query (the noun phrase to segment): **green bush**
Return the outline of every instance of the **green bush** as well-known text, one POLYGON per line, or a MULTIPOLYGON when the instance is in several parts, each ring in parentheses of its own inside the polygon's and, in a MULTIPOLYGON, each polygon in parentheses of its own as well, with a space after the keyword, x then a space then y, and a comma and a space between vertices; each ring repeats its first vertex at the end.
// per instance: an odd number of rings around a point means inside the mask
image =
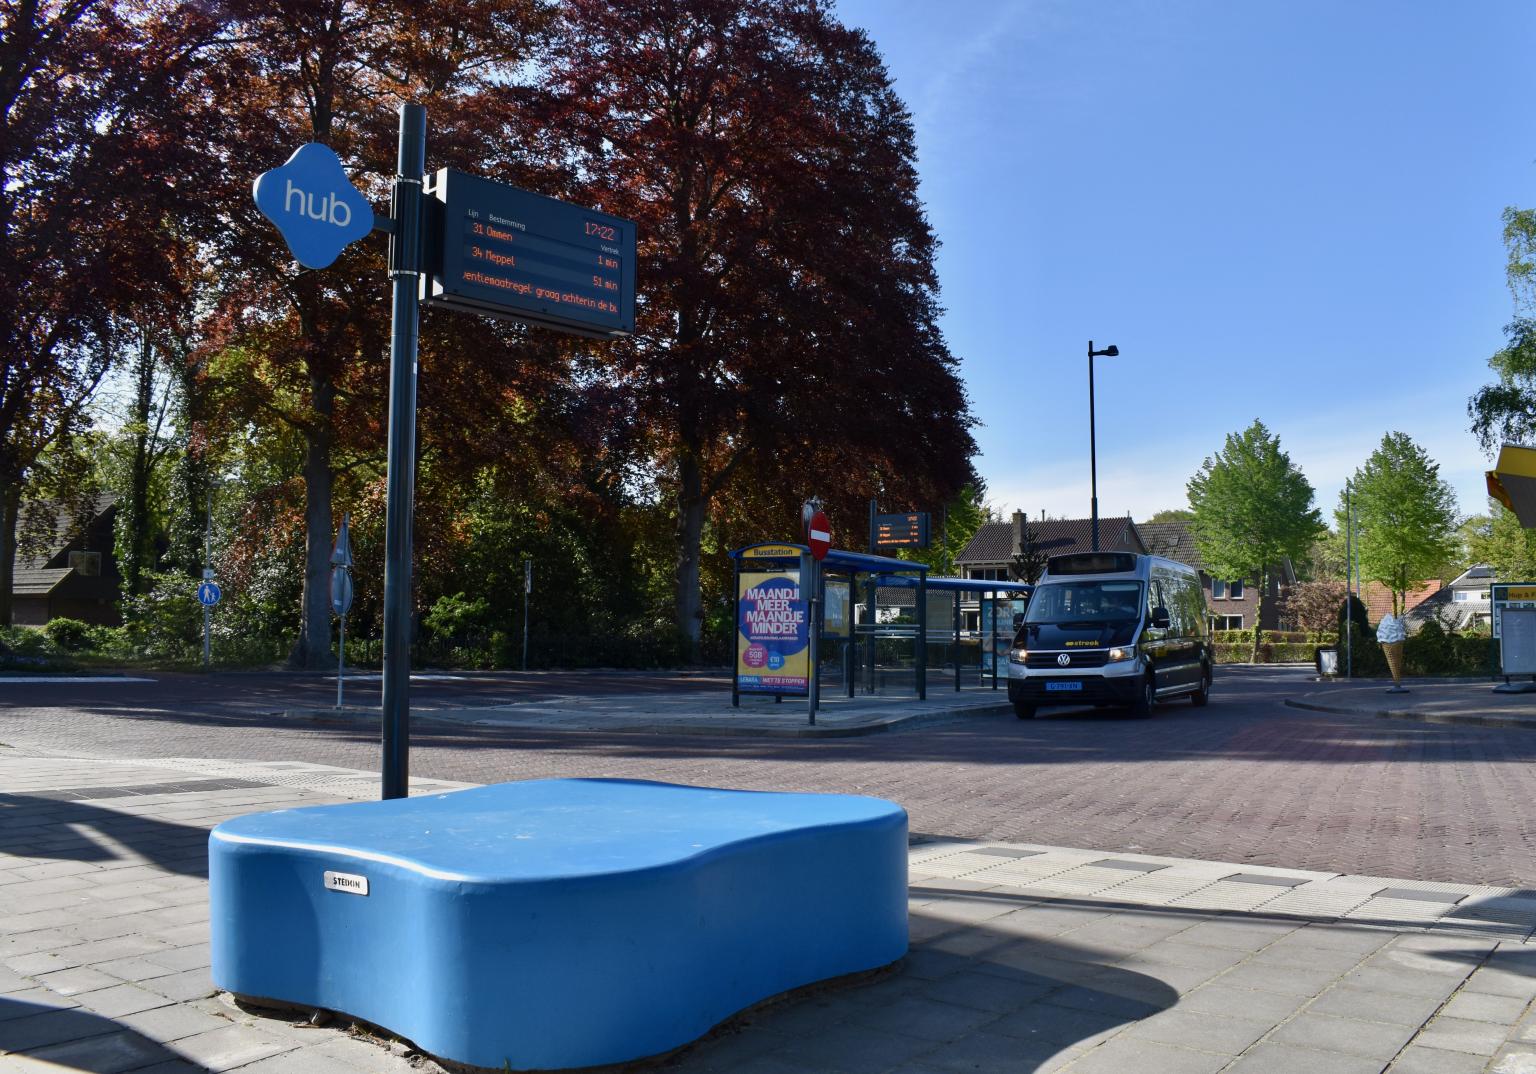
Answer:
POLYGON ((6 651, 7 655, 25 662, 35 662, 58 654, 58 650, 43 631, 29 627, 11 627, 0 630, 0 643, 6 651))
POLYGON ((177 660, 190 659, 201 654, 202 608, 196 598, 196 581, 180 574, 148 574, 149 588, 143 595, 125 597, 122 603, 126 632, 134 654, 142 658, 177 660))
POLYGON ((84 622, 71 618, 61 617, 50 620, 44 627, 43 632, 49 641, 59 649, 68 652, 78 652, 94 648, 94 642, 90 626, 84 622))

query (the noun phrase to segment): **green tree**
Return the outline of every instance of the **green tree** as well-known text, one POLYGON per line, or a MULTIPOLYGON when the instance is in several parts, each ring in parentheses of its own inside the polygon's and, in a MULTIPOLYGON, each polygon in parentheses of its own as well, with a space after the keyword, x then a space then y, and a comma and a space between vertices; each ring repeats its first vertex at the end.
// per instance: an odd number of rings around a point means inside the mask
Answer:
MULTIPOLYGON (((1247 430, 1227 435, 1223 450, 1206 460, 1187 485, 1189 501, 1195 517, 1190 526, 1208 571, 1215 577, 1255 580, 1264 593, 1269 571, 1285 558, 1300 559, 1323 529, 1320 513, 1313 507, 1314 489, 1266 427, 1257 419, 1247 430)), ((1254 630, 1253 659, 1257 659, 1261 630, 1254 630)))
POLYGON ((1536 319, 1519 317, 1504 328, 1508 343, 1489 359, 1488 364, 1497 377, 1496 382, 1481 388, 1470 398, 1468 409, 1472 431, 1485 451, 1492 457, 1502 442, 1530 442, 1536 438, 1536 319))
POLYGON ((1402 615, 1406 591, 1423 579, 1437 577, 1456 557, 1458 512, 1454 494, 1448 483, 1439 476, 1439 466, 1408 435, 1390 431, 1351 480, 1360 535, 1359 563, 1362 578, 1380 582, 1392 591, 1394 614, 1402 615))
POLYGON ((1470 517, 1463 526, 1460 534, 1465 543, 1465 550, 1471 564, 1485 564, 1493 568, 1501 580, 1522 580, 1536 578, 1536 531, 1524 529, 1515 515, 1496 500, 1489 499, 1489 514, 1470 517))
POLYGON ((1148 518, 1145 522, 1152 523, 1159 523, 1180 521, 1187 522, 1193 521, 1195 517, 1193 512, 1184 508, 1172 508, 1158 511, 1148 518))

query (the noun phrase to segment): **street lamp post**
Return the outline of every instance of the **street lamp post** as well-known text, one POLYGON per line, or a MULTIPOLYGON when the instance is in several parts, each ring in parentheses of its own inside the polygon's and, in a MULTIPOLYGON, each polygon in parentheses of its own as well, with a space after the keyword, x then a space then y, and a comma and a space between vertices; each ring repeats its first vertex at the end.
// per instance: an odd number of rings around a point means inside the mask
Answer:
POLYGON ((1098 510, 1096 488, 1096 440, 1094 402, 1094 386, 1093 359, 1097 356, 1118 357, 1118 348, 1113 344, 1101 350, 1095 350, 1090 339, 1088 346, 1089 393, 1090 413, 1090 455, 1091 477, 1091 529, 1092 551, 1098 552, 1099 548, 1098 510))

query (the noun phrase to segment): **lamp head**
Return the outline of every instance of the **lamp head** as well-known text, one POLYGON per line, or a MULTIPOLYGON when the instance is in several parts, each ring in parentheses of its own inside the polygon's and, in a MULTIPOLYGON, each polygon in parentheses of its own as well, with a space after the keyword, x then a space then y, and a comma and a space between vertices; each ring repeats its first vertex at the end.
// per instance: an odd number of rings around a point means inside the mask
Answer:
POLYGON ((1101 352, 1104 356, 1113 357, 1118 356, 1119 352, 1117 346, 1111 345, 1101 352))

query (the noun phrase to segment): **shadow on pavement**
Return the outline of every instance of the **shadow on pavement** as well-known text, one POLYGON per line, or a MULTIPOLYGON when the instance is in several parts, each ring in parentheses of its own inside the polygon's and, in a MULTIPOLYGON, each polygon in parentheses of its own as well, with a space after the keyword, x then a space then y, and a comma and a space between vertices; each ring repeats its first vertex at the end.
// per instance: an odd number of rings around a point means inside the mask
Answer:
POLYGON ((58 1069, 107 1074, 175 1061, 179 1071, 207 1071, 204 1067, 194 1064, 169 1048, 107 1018, 81 1009, 51 1007, 0 995, 0 1052, 35 1061, 40 1069, 58 1069))
POLYGON ((207 829, 104 808, 79 801, 70 801, 39 795, 0 792, 0 854, 24 858, 97 863, 123 859, 123 853, 112 844, 122 844, 169 873, 202 878, 207 877, 207 829))
MULTIPOLYGON (((873 981, 861 980, 810 990, 740 1016, 666 1066, 683 1074, 725 1074, 761 1063, 763 1069, 876 1070, 922 1064, 924 1055, 942 1055, 945 1068, 1030 1072, 1069 1049, 1092 1045, 1128 1025, 1177 1005, 1179 994, 1173 987, 1147 974, 1105 964, 1105 953, 1058 939, 1026 934, 984 921, 964 922, 940 917, 932 904, 911 914, 914 948, 894 973, 873 981)), ((960 907, 974 892, 942 892, 960 907)))

